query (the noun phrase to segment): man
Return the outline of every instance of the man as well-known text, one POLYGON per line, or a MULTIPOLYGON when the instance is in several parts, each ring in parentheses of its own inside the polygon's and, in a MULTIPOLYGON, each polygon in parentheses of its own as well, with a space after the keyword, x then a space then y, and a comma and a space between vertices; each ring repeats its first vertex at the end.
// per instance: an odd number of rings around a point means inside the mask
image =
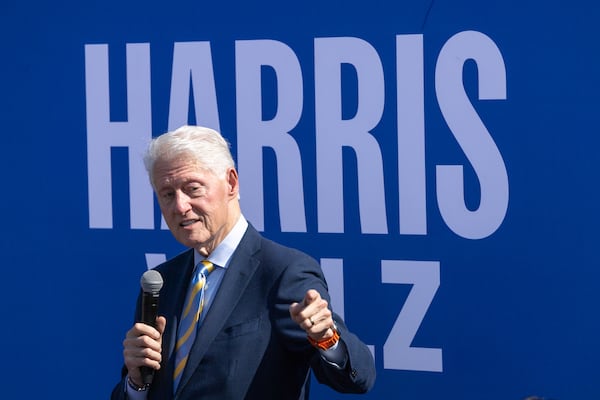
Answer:
MULTIPOLYGON (((300 251, 285 247, 263 238, 245 219, 240 211, 238 175, 227 143, 220 134, 208 128, 185 126, 153 139, 144 160, 164 218, 175 238, 190 249, 157 267, 165 282, 160 293, 159 316, 154 327, 136 322, 123 340, 124 367, 122 381, 113 389, 112 399, 232 399, 308 399, 311 369, 318 380, 340 392, 363 393, 371 389, 375 379, 374 361, 368 349, 330 309, 327 288, 321 268, 315 260, 300 251), (190 293, 202 293, 201 305, 187 291, 194 279, 207 283, 200 289, 190 293), (184 328, 189 308, 196 304, 199 322, 184 328), (150 367, 154 372, 152 385, 144 385, 139 367, 150 367), (211 271, 195 279, 197 266, 211 266, 211 271), (182 343, 190 343, 188 354, 182 343)), ((140 316, 140 300, 135 315, 140 316)))

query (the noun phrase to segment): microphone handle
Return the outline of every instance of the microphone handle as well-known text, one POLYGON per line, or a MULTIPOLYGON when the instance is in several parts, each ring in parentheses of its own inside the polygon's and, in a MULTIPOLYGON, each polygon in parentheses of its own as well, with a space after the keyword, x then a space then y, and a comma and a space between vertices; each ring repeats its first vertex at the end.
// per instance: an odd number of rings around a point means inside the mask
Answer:
POLYGON ((142 303, 142 309, 141 322, 156 328, 156 320, 158 313, 159 294, 150 292, 143 292, 142 303))
MULTIPOLYGON (((158 292, 153 293, 151 292, 143 292, 142 300, 141 317, 141 322, 156 328, 156 319, 158 315, 158 309, 159 297, 158 292)), ((149 385, 152 383, 154 375, 154 369, 146 366, 140 367, 142 379, 144 385, 149 385)))

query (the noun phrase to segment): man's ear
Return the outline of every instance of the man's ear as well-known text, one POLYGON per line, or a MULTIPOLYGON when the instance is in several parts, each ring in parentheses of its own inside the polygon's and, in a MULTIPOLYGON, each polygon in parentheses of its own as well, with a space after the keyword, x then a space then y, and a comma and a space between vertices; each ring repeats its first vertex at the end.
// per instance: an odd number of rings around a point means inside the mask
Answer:
POLYGON ((236 195, 237 197, 239 190, 239 181, 238 174, 235 168, 229 168, 227 172, 227 174, 226 178, 228 183, 229 189, 229 194, 232 195, 236 195))

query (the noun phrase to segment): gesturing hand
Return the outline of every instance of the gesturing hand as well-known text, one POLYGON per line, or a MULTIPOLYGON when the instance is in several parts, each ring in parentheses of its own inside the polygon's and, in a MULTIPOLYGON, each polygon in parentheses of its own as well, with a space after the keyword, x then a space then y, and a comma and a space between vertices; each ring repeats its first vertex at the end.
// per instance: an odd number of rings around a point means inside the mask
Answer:
POLYGON ((334 323, 331 311, 328 307, 328 302, 322 298, 318 291, 310 288, 306 293, 301 303, 296 302, 291 304, 289 308, 290 316, 302 329, 306 331, 307 335, 317 341, 327 339, 333 336, 334 323))

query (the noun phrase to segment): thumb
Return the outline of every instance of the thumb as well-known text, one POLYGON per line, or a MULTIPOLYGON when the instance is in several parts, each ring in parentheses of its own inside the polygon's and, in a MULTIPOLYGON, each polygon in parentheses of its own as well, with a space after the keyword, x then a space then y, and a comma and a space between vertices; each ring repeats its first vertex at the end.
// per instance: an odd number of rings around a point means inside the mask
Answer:
POLYGON ((166 326, 166 318, 163 316, 158 316, 156 319, 156 328, 162 336, 166 326))

